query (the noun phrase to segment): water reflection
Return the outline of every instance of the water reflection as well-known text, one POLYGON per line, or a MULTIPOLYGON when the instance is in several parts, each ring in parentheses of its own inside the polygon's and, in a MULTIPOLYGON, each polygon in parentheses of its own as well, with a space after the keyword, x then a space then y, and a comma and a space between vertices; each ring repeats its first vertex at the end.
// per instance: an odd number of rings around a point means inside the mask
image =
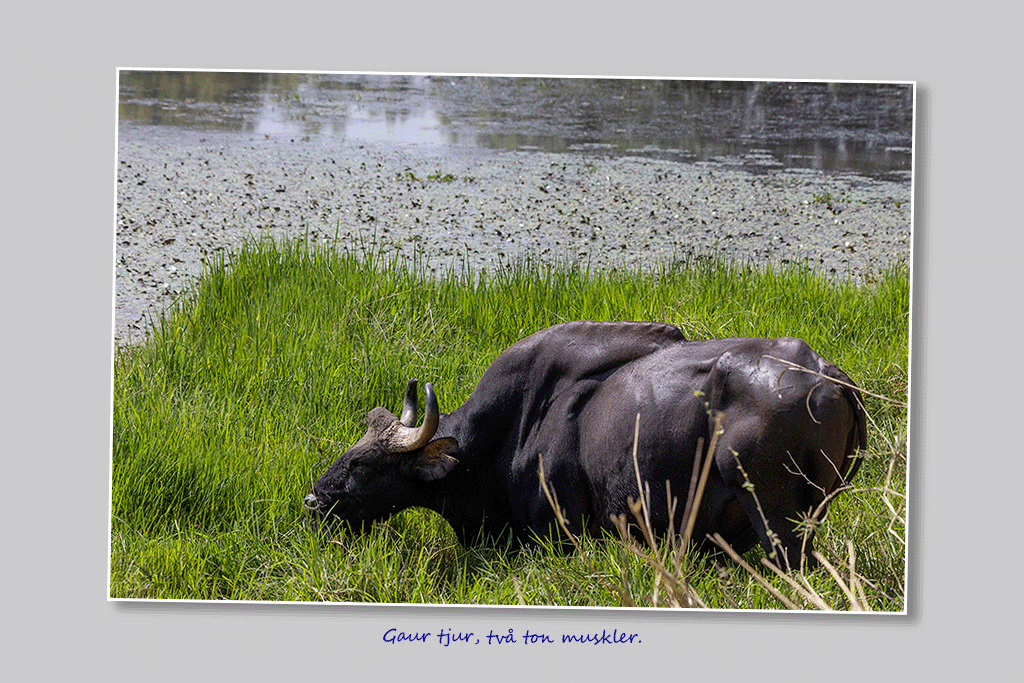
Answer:
POLYGON ((913 111, 913 86, 896 84, 682 81, 319 74, 125 71, 120 74, 119 115, 121 122, 301 139, 336 138, 358 141, 388 141, 402 144, 467 146, 486 149, 643 155, 684 160, 730 159, 751 169, 793 167, 829 171, 854 171, 871 175, 904 174, 910 171, 913 111))

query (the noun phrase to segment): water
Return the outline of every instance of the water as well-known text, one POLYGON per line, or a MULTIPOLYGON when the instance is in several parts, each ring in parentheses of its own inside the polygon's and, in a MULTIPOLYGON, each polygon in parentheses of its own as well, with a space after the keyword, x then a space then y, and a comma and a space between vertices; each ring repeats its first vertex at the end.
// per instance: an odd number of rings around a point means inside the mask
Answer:
POLYGON ((495 150, 535 150, 589 154, 642 156, 673 160, 722 162, 755 172, 781 168, 857 174, 893 180, 908 180, 912 169, 913 87, 908 84, 773 82, 363 75, 327 74, 121 71, 119 86, 119 118, 122 126, 180 127, 243 135, 313 140, 322 138, 468 149, 482 153, 495 150))

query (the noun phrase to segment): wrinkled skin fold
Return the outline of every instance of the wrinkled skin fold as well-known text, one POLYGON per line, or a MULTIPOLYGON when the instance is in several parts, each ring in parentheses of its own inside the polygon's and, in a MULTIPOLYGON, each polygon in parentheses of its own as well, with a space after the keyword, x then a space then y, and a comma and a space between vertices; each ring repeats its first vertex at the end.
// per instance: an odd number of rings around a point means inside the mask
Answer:
POLYGON ((509 532, 524 543, 556 533, 557 521, 537 476, 541 456, 548 487, 556 494, 571 532, 613 530, 616 514, 632 519, 627 502, 639 498, 633 452, 638 413, 637 465, 641 479, 650 485, 652 527, 658 534, 679 527, 685 500, 678 501, 675 519, 669 520, 666 480, 674 496, 685 499, 699 444, 709 445, 716 420, 721 427, 692 538, 700 545, 709 533, 718 533, 740 553, 759 543, 772 556, 774 538, 782 547, 775 560, 783 567, 812 562, 813 538, 803 538, 793 525, 851 479, 860 463, 859 451, 866 448, 866 416, 851 378, 800 340, 739 338, 687 341, 676 327, 658 323, 573 322, 552 326, 516 343, 495 359, 465 403, 449 414, 440 414, 432 385, 425 385, 425 423, 415 428, 417 380, 409 381, 401 418, 380 407, 368 413, 368 432, 324 473, 305 500, 305 507, 317 516, 367 524, 414 505, 434 510, 446 518, 463 544, 509 532))

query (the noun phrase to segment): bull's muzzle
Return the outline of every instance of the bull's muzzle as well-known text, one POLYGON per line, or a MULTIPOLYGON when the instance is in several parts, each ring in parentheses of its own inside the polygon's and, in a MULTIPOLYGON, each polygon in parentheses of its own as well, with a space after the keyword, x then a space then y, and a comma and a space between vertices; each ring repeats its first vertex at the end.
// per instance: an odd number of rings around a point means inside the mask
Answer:
POLYGON ((305 498, 303 502, 303 506, 307 511, 316 512, 320 512, 321 508, 320 502, 314 493, 310 493, 305 498))

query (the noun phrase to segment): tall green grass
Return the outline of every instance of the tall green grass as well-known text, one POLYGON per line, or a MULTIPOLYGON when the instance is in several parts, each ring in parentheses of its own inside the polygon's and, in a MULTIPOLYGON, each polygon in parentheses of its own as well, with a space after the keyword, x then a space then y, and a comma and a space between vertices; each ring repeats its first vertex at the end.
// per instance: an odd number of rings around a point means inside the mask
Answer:
MULTIPOLYGON (((112 474, 111 597, 581 605, 659 604, 657 569, 623 545, 581 539, 582 551, 564 556, 550 548, 460 547, 442 518, 423 510, 406 510, 362 537, 308 526, 300 504, 315 478, 365 430, 365 412, 379 404, 395 411, 411 376, 434 383, 443 411, 451 411, 469 396, 481 374, 504 348, 531 332, 567 320, 657 320, 678 324, 689 338, 798 335, 849 373, 868 392, 907 402, 909 272, 896 264, 865 286, 833 281, 802 267, 766 268, 709 257, 689 257, 649 273, 589 270, 582 265, 523 262, 480 274, 456 268, 443 272, 375 250, 337 252, 296 242, 259 242, 212 260, 194 290, 157 320, 145 344, 115 351, 112 474)), ((870 456, 853 484, 864 491, 841 496, 819 533, 817 545, 830 558, 845 559, 852 540, 871 609, 900 610, 904 607, 906 405, 866 396, 871 420, 870 456)), ((778 608, 781 603, 728 560, 685 555, 692 581, 710 607, 778 608)), ((808 579, 840 609, 846 598, 823 569, 808 579)), ((756 565, 760 549, 747 554, 756 565)))

